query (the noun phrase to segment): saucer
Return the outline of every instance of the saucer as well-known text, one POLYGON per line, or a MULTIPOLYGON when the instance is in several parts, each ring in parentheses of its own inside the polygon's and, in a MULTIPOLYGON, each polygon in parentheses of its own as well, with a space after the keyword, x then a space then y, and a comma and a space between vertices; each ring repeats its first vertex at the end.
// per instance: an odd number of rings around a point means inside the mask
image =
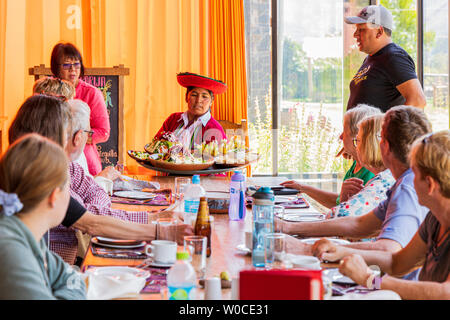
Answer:
POLYGON ((165 263, 153 261, 152 259, 146 259, 145 262, 147 266, 155 267, 168 268, 172 267, 174 265, 174 261, 173 263, 165 263))
POLYGON ((248 248, 247 248, 245 244, 241 244, 236 247, 237 250, 244 254, 251 254, 252 250, 248 248))

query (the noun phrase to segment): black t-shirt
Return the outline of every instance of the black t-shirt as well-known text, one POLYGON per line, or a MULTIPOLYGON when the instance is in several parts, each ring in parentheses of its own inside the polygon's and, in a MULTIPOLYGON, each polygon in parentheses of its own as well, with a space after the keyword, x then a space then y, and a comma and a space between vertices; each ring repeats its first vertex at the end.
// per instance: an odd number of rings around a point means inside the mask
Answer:
MULTIPOLYGON (((79 202, 72 197, 70 197, 69 205, 65 215, 64 219, 61 224, 66 227, 69 228, 84 215, 87 211, 79 202)), ((47 231, 43 236, 47 244, 48 247, 49 245, 49 235, 47 231)))
POLYGON ((385 112, 394 106, 405 104, 405 99, 395 87, 409 80, 417 78, 414 61, 404 49, 394 43, 390 43, 372 56, 367 56, 359 70, 350 83, 350 95, 347 106, 347 111, 359 104, 367 104, 378 108, 385 112))
POLYGON ((68 208, 64 219, 62 223, 61 224, 66 227, 70 227, 84 215, 87 211, 79 202, 72 197, 70 197, 70 200, 68 208))

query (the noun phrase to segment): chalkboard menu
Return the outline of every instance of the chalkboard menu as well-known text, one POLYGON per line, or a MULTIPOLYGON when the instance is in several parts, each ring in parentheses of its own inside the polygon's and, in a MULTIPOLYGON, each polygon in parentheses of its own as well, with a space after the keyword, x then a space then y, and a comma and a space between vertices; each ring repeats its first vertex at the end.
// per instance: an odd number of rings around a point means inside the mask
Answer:
POLYGON ((118 148, 119 142, 118 135, 119 129, 118 122, 119 118, 118 111, 118 76, 85 76, 82 80, 98 88, 102 92, 109 116, 111 130, 109 139, 106 142, 97 144, 97 149, 104 169, 106 166, 115 165, 119 162, 119 153, 118 148))
MULTIPOLYGON (((107 142, 97 144, 97 148, 102 164, 103 168, 119 163, 124 164, 125 160, 124 120, 123 116, 124 94, 124 76, 129 74, 129 69, 121 65, 111 68, 85 68, 84 76, 82 80, 96 87, 102 92, 109 116, 110 124, 110 136, 107 142)), ((29 69, 29 74, 34 75, 36 80, 44 76, 51 76, 51 70, 44 65, 40 65, 29 69)))

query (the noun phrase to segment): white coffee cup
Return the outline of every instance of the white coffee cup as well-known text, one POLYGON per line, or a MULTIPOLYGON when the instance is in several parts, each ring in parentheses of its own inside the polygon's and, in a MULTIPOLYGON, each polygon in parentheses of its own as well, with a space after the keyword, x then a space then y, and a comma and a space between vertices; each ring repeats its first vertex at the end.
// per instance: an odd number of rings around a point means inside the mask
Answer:
POLYGON ((176 261, 177 243, 173 241, 163 240, 152 240, 151 245, 147 245, 145 249, 145 253, 152 258, 154 262, 161 263, 173 263, 176 261), (148 252, 148 249, 151 249, 151 253, 148 252))
POLYGON ((316 270, 320 270, 321 268, 320 261, 318 258, 311 256, 300 255, 296 255, 290 258, 291 262, 294 268, 298 268, 316 270))
POLYGON ((113 181, 104 177, 100 176, 96 176, 98 177, 95 177, 95 181, 98 185, 102 187, 107 194, 111 196, 113 195, 113 181))
POLYGON ((217 277, 213 277, 211 278, 207 278, 205 281, 205 297, 204 295, 205 300, 222 300, 221 283, 221 279, 217 277))
POLYGON ((245 230, 245 245, 248 249, 252 250, 253 244, 253 234, 251 230, 247 230, 246 232, 245 230))

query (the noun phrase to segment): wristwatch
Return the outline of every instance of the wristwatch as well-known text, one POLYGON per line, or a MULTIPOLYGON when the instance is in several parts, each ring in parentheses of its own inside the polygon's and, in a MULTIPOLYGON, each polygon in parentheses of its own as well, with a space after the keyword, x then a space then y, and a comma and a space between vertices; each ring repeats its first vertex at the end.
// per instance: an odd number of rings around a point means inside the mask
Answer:
POLYGON ((381 277, 373 272, 371 272, 371 273, 367 279, 366 282, 366 287, 369 289, 375 290, 379 290, 381 287, 382 277, 381 277))

